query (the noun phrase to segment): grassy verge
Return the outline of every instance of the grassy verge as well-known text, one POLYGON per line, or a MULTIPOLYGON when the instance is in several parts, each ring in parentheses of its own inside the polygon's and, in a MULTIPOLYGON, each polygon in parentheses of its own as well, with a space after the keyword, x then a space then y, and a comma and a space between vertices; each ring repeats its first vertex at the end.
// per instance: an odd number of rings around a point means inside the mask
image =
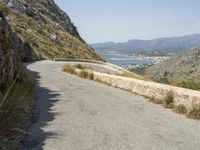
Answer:
POLYGON ((169 93, 168 91, 163 101, 163 106, 164 104, 165 108, 169 108, 173 109, 174 107, 174 98, 173 91, 170 90, 169 93))
POLYGON ((154 82, 161 83, 161 84, 165 84, 175 86, 189 89, 193 90, 197 90, 200 91, 200 83, 199 81, 189 80, 186 81, 186 80, 177 79, 173 80, 169 80, 166 78, 161 78, 157 80, 154 80, 154 82))
POLYGON ((6 88, 2 91, 2 95, 0 98, 0 147, 2 147, 6 149, 16 149, 20 141, 25 133, 24 130, 25 130, 29 127, 31 120, 31 113, 33 100, 34 92, 34 83, 27 75, 23 69, 18 69, 16 74, 17 74, 15 78, 9 82, 6 83, 9 83, 5 86, 6 88))
POLYGON ((130 78, 138 79, 143 80, 147 80, 147 79, 140 75, 136 74, 132 72, 126 71, 121 72, 123 73, 117 73, 116 75, 130 78))
POLYGON ((94 76, 93 72, 86 67, 82 65, 71 65, 67 64, 63 66, 63 71, 68 73, 73 74, 85 79, 94 80, 94 76))
POLYGON ((187 118, 194 119, 200 119, 200 104, 198 103, 192 102, 192 105, 190 110, 187 109, 185 105, 181 104, 175 105, 174 98, 174 94, 172 90, 170 90, 165 96, 163 100, 158 100, 153 98, 149 98, 150 101, 154 103, 159 104, 165 107, 165 108, 172 109, 173 112, 181 114, 186 115, 187 118))
POLYGON ((199 90, 200 92, 200 82, 190 80, 188 81, 178 80, 174 80, 170 82, 171 84, 172 85, 185 88, 195 90, 199 90))
POLYGON ((190 111, 187 113, 187 117, 189 118, 196 119, 200 119, 200 103, 192 103, 192 107, 190 111))

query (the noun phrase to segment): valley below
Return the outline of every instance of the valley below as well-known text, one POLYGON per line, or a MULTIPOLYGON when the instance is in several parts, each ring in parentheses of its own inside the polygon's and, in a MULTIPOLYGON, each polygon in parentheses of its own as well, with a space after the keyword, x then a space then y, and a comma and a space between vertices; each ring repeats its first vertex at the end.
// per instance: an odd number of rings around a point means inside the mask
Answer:
POLYGON ((146 68, 153 65, 165 60, 171 57, 168 56, 146 56, 134 54, 128 54, 124 53, 124 54, 117 51, 111 50, 106 50, 108 51, 102 50, 98 50, 97 48, 96 53, 99 55, 107 61, 120 66, 130 71, 133 71, 137 69, 146 68))

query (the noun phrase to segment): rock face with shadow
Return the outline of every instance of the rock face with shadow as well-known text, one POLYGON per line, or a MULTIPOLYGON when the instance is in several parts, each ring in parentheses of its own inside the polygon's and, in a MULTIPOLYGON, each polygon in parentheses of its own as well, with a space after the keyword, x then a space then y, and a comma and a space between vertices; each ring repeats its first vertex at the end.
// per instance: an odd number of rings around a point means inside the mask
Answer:
POLYGON ((9 19, 0 9, 0 89, 4 88, 4 86, 8 81, 13 79, 14 75, 18 65, 20 65, 21 60, 22 61, 29 60, 34 60, 36 59, 36 55, 34 51, 34 49, 33 51, 28 43, 24 43, 22 39, 19 37, 17 35, 11 28, 9 23, 9 19))

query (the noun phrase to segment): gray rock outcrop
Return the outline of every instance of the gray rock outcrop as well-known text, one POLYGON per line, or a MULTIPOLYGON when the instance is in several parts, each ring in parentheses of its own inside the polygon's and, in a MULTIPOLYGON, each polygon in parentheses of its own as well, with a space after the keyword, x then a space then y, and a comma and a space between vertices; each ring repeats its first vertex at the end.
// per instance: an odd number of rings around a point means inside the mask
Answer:
POLYGON ((63 30, 67 31, 69 33, 82 41, 84 40, 80 37, 80 36, 76 28, 71 21, 70 17, 63 11, 60 9, 54 1, 55 0, 37 0, 37 2, 34 1, 36 0, 4 0, 8 7, 12 9, 16 12, 18 13, 25 14, 28 16, 32 17, 37 20, 42 21, 40 22, 46 23, 46 21, 44 17, 40 14, 43 14, 47 16, 59 24, 59 26, 63 28, 63 30), (42 9, 37 9, 40 8, 42 9))
POLYGON ((29 44, 25 42, 19 37, 17 35, 15 32, 13 32, 10 26, 6 16, 4 15, 2 11, 0 11, 0 89, 4 88, 5 85, 7 81, 12 80, 13 76, 14 78, 14 73, 18 64, 22 61, 30 60, 34 60, 36 59, 36 55, 34 51, 30 46, 29 44))

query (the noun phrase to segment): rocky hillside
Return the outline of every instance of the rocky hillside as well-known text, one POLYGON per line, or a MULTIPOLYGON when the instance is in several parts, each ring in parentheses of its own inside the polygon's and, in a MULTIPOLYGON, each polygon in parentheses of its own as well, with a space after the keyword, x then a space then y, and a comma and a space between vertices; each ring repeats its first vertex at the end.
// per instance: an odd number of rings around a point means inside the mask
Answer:
POLYGON ((8 21, 12 29, 23 42, 24 45, 29 45, 31 50, 37 56, 27 60, 44 59, 51 59, 57 57, 82 58, 87 59, 95 59, 102 60, 99 56, 95 54, 94 50, 85 43, 80 36, 76 28, 71 21, 68 15, 63 11, 55 4, 54 0, 3 0, 4 6, 1 7, 8 7, 3 13, 5 13, 8 21))
POLYGON ((148 75, 149 76, 155 80, 160 81, 164 81, 169 82, 175 84, 182 84, 184 81, 185 83, 188 82, 198 84, 200 83, 200 47, 196 47, 187 51, 182 54, 171 58, 167 60, 153 66, 147 69, 146 72, 148 75))
POLYGON ((34 59, 36 58, 36 55, 31 47, 29 43, 24 43, 22 39, 18 37, 18 36, 11 28, 9 24, 9 18, 5 16, 2 10, 7 10, 4 8, 0 7, 1 8, 0 13, 0 80, 0 90, 3 89, 7 81, 12 80, 15 71, 17 66, 19 65, 21 60, 34 59))
POLYGON ((16 66, 22 61, 26 61, 42 59, 51 59, 57 57, 84 58, 87 59, 96 59, 101 60, 101 58, 82 40, 77 31, 75 26, 72 23, 68 15, 64 12, 57 6, 53 0, 5 0, 0 2, 0 80, 0 88, 3 88, 8 80, 12 80, 16 66))

